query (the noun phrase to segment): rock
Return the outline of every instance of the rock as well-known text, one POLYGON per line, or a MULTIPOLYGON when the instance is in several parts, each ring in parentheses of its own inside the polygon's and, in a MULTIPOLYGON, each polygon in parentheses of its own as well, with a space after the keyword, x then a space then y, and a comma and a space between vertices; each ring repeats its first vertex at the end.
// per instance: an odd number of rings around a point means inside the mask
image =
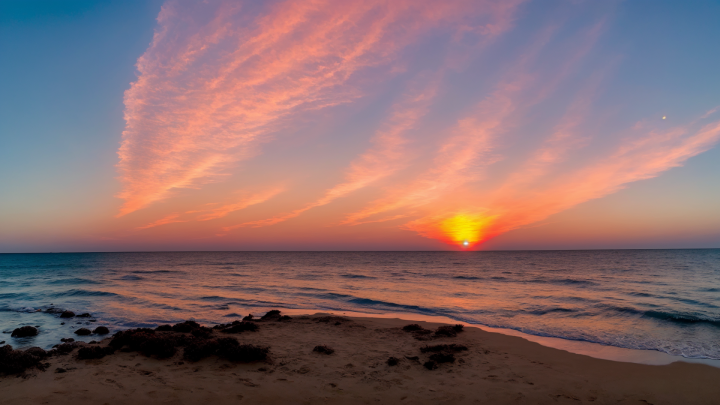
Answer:
POLYGON ((395 357, 389 357, 387 361, 387 364, 390 366, 396 366, 399 362, 401 360, 395 357))
POLYGON ((429 370, 433 370, 438 368, 438 367, 436 362, 431 360, 424 363, 423 366, 429 370))
POLYGON ((61 342, 68 343, 76 341, 73 339, 75 338, 60 338, 61 342))
POLYGON ((455 353, 468 350, 467 346, 456 344, 449 344, 451 345, 444 344, 440 344, 442 345, 427 346, 420 348, 421 353, 434 352, 446 352, 455 353))
POLYGON ((106 327, 104 326, 100 326, 96 328, 93 331, 94 334, 103 335, 104 335, 109 333, 109 329, 106 327))
POLYGON ((115 349, 112 347, 103 347, 94 346, 90 347, 83 347, 79 349, 77 357, 79 360, 100 359, 115 352, 115 349))
POLYGON ((65 325, 65 322, 61 322, 60 325, 65 325))
POLYGON ((330 355, 330 354, 334 353, 334 349, 331 348, 325 345, 319 345, 314 347, 313 352, 330 355))
POLYGON ((402 330, 408 332, 423 330, 423 328, 418 324, 410 324, 403 327, 402 330))
POLYGON ((253 321, 254 318, 252 314, 250 314, 246 316, 241 320, 246 321, 253 321))
POLYGON ((91 317, 91 314, 87 313, 83 313, 79 315, 76 316, 79 317, 83 318, 87 318, 91 317))
POLYGON ((32 347, 25 350, 25 353, 32 355, 40 359, 45 359, 48 355, 48 353, 43 349, 39 347, 32 347))
POLYGON ((5 341, 0 341, 0 344, 5 344, 5 341))
POLYGON ((90 335, 91 333, 91 331, 89 329, 85 328, 81 328, 77 330, 74 333, 80 336, 90 335))
MULTIPOLYGON (((43 367, 41 361, 43 357, 37 356, 40 352, 32 351, 27 351, 13 350, 12 346, 8 345, 0 347, 0 375, 7 374, 18 374, 23 372, 27 369, 36 367, 42 369, 43 367)), ((43 350, 38 348, 36 349, 43 350)))
POLYGON ((271 310, 261 317, 261 320, 265 321, 270 320, 279 320, 281 316, 281 311, 277 310, 271 310))
POLYGON ((78 345, 74 342, 69 342, 71 343, 63 343, 59 345, 58 345, 49 353, 52 354, 56 354, 63 355, 68 354, 74 350, 77 346, 78 345))
POLYGON ((38 333, 38 329, 32 326, 24 326, 14 330, 11 335, 11 337, 21 338, 25 337, 36 336, 38 333))
POLYGON ((435 336, 437 337, 441 336, 450 337, 455 337, 457 336, 457 332, 455 328, 451 326, 440 326, 435 332, 435 336))
POLYGON ((75 316, 74 312, 70 311, 65 311, 61 313, 60 317, 63 318, 72 318, 75 316))
POLYGON ((226 328, 221 330, 224 333, 239 333, 247 331, 257 331, 259 328, 255 323, 243 321, 243 322, 234 321, 230 326, 226 328))
POLYGON ((160 325, 154 330, 159 331, 172 331, 173 329, 171 325, 160 325))
POLYGON ((437 363, 454 362, 455 360, 455 356, 451 353, 436 353, 430 356, 430 360, 431 360, 437 363))
POLYGON ((172 326, 172 330, 178 332, 192 332, 192 330, 200 328, 200 326, 197 322, 193 321, 186 321, 172 326))
POLYGON ((278 320, 279 321, 289 321, 293 319, 291 317, 287 315, 285 315, 281 316, 278 320))
POLYGON ((55 373, 63 373, 67 372, 67 370, 63 368, 56 368, 55 371, 55 373))

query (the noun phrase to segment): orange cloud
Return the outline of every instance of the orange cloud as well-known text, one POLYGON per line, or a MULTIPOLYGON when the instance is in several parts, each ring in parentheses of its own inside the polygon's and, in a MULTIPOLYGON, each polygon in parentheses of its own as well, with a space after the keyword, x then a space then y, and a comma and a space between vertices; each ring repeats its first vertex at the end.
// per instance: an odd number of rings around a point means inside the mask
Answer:
MULTIPOLYGON (((237 162, 257 154, 259 146, 285 125, 291 116, 348 102, 360 96, 363 91, 350 83, 355 74, 366 68, 390 64, 398 51, 416 40, 424 32, 448 21, 460 21, 468 15, 505 14, 519 2, 477 1, 462 0, 441 2, 416 0, 345 2, 291 0, 272 4, 253 4, 262 11, 257 15, 245 12, 247 7, 234 2, 203 3, 169 2, 164 5, 158 19, 159 27, 148 50, 138 61, 139 78, 125 94, 125 128, 120 149, 118 168, 123 189, 118 196, 125 201, 118 215, 125 215, 169 197, 175 189, 199 187, 208 182, 215 181, 237 162)), ((494 27, 498 22, 492 19, 487 26, 494 27)))

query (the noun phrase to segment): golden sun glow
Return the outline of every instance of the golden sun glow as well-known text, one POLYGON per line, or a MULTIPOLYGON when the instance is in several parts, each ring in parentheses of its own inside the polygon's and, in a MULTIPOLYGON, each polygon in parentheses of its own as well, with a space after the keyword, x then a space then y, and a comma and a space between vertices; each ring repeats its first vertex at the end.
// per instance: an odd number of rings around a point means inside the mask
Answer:
POLYGON ((485 230, 491 222, 493 218, 482 215, 474 214, 459 214, 444 220, 440 223, 440 230, 449 240, 462 246, 467 247, 474 245, 483 240, 485 235, 485 230))

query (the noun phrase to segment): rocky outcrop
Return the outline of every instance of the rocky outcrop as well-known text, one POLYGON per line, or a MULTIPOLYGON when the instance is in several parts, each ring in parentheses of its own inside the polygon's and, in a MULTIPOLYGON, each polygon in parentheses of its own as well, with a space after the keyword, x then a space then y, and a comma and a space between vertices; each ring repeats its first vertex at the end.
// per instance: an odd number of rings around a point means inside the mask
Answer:
POLYGON ((35 336, 39 333, 38 332, 37 328, 30 326, 22 326, 24 327, 17 328, 12 332, 11 337, 21 338, 26 337, 35 336))

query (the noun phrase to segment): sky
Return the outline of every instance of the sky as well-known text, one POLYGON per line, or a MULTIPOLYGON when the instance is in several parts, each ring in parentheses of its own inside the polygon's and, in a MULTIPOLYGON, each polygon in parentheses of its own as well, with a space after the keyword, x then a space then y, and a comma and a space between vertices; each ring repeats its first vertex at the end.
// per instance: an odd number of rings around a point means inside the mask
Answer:
POLYGON ((278 1, 4 1, 0 10, 0 252, 195 250, 500 250, 529 249, 720 248, 720 100, 719 3, 715 1, 450 0, 278 1))

